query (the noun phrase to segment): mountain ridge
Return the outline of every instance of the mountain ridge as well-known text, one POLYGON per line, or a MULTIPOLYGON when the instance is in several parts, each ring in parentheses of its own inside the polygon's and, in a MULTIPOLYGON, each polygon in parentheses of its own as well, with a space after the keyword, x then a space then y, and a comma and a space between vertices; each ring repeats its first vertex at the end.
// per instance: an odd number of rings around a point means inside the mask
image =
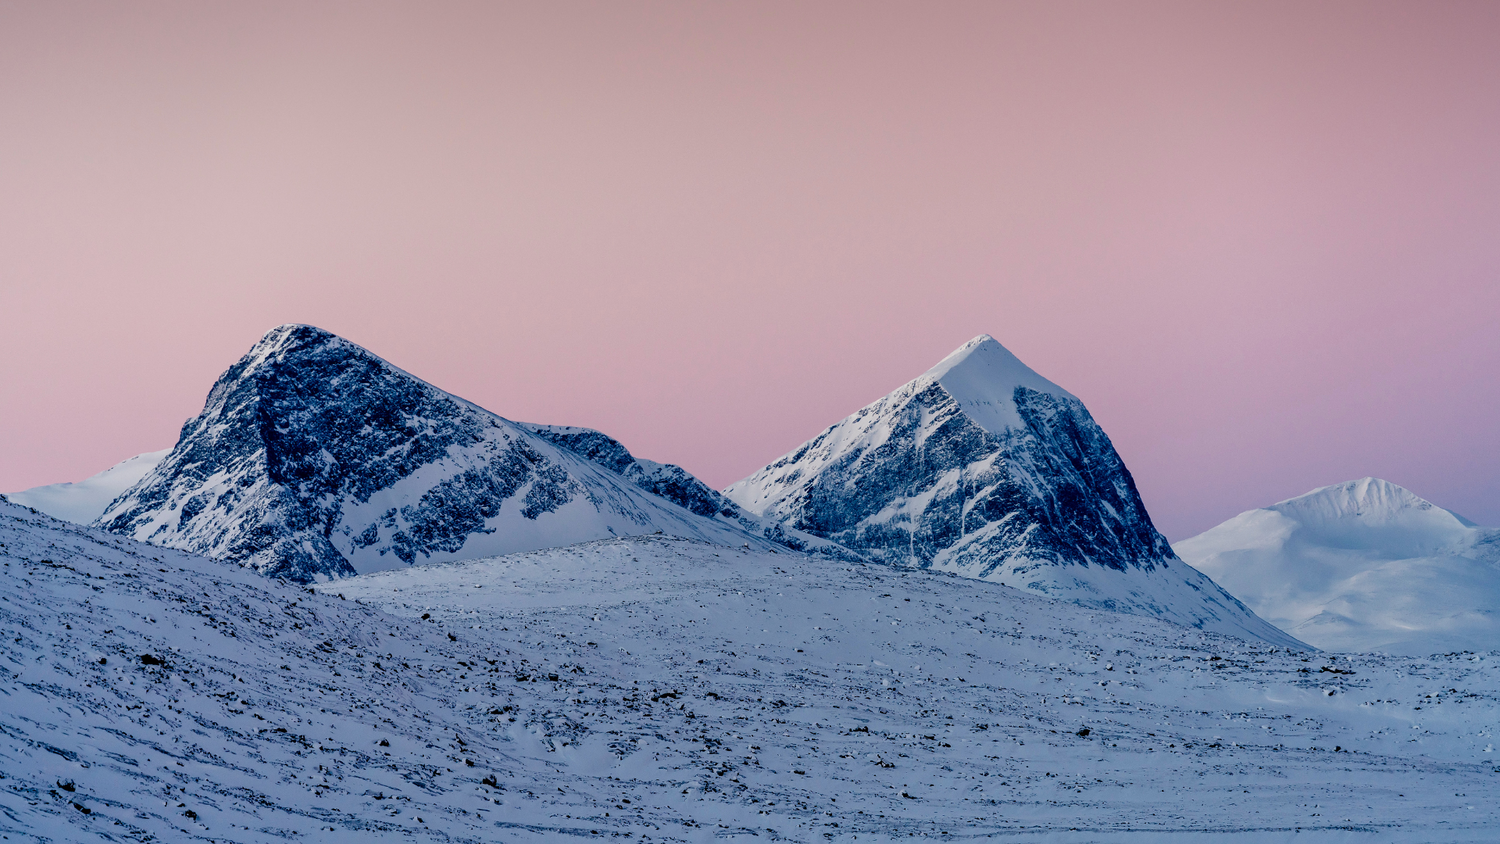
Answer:
POLYGON ((729 521, 701 517, 533 433, 530 429, 444 391, 343 338, 313 326, 289 324, 271 330, 217 380, 200 415, 184 424, 177 446, 148 475, 111 504, 95 523, 113 532, 247 565, 268 575, 306 582, 413 564, 510 552, 654 530, 727 544, 778 545, 729 521))

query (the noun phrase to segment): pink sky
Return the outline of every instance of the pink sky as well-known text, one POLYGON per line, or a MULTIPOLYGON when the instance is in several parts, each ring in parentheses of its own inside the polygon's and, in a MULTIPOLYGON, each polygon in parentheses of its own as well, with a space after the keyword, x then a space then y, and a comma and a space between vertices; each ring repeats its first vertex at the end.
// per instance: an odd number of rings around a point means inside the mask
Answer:
POLYGON ((1179 539, 1245 510, 1349 478, 1379 475, 1485 524, 1500 523, 1500 3, 683 4, 48 3, 0 5, 0 490, 82 478, 135 453, 169 447, 218 374, 274 324, 306 321, 339 333, 435 383, 512 419, 599 427, 649 458, 679 463, 718 487, 739 479, 986 331, 1087 403, 1126 460, 1159 527, 1179 539))

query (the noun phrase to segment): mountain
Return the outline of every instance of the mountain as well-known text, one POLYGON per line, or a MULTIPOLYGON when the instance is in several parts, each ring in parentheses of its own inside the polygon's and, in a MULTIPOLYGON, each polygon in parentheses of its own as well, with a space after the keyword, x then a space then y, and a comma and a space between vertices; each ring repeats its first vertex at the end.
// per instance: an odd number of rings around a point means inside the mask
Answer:
POLYGON ((267 575, 305 582, 434 561, 478 557, 654 531, 729 545, 781 546, 727 516, 704 516, 650 492, 618 473, 522 426, 436 388, 354 344, 313 326, 285 325, 271 331, 217 380, 200 415, 184 424, 177 446, 108 508, 95 523, 112 532, 249 566, 267 575))
POLYGON ((15 503, 36 509, 54 517, 81 524, 87 524, 98 518, 113 500, 144 477, 169 453, 168 449, 135 456, 82 481, 73 483, 60 483, 36 487, 24 491, 5 494, 5 498, 15 503))
POLYGON ((969 341, 924 374, 831 427, 791 453, 725 490, 725 495, 750 512, 833 541, 867 557, 893 565, 937 570, 1004 584, 1089 606, 1164 618, 1185 625, 1294 646, 1302 644, 1261 620, 1207 577, 1180 561, 1152 524, 1128 470, 1080 400, 1030 369, 989 335, 969 341))
POLYGON ((1267 620, 1319 648, 1342 651, 1381 651, 1411 655, 1500 649, 1500 530, 1483 528, 1392 483, 1373 477, 1317 489, 1266 508, 1247 511, 1193 538, 1172 544, 1180 556, 1205 572, 1267 620))

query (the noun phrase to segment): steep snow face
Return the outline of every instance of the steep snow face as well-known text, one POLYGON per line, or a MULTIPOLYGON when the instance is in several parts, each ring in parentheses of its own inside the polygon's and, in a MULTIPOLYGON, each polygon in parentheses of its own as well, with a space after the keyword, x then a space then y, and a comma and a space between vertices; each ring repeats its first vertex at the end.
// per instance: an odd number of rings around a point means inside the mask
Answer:
POLYGON ((1274 624, 1317 647, 1345 651, 1383 651, 1408 654, 1491 649, 1500 641, 1500 531, 1482 528, 1396 485, 1379 479, 1365 478, 1315 490, 1264 509, 1248 511, 1196 537, 1174 543, 1176 551, 1274 624))
POLYGON ((51 484, 4 495, 12 502, 33 508, 59 519, 82 524, 90 523, 99 517, 112 501, 148 474, 171 450, 167 449, 135 456, 80 482, 51 484))
POLYGON ((1130 475, 1109 440, 1078 399, 1033 371, 986 334, 965 344, 925 374, 821 433, 802 447, 724 491, 745 509, 839 543, 872 559, 896 565, 935 569, 1005 584, 1088 605, 1163 617, 1182 624, 1274 641, 1292 642, 1198 573, 1181 564, 1151 522, 1130 475))
POLYGON ((201 415, 185 424, 177 447, 98 519, 97 525, 134 538, 244 564, 272 576, 304 582, 410 565, 416 561, 460 559, 658 530, 719 543, 769 545, 767 539, 683 509, 513 423, 429 385, 346 340, 311 326, 287 325, 271 331, 215 383, 201 415))

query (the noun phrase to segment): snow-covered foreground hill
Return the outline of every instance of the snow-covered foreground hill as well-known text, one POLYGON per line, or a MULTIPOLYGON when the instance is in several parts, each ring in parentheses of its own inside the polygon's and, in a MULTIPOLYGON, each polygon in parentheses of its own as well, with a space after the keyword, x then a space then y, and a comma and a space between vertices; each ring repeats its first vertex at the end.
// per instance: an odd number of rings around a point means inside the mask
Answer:
POLYGON ((1386 480, 1367 478, 1317 489, 1266 508, 1248 511, 1196 537, 1173 544, 1178 553, 1264 617, 1299 638, 1321 648, 1344 651, 1382 651, 1413 655, 1500 647, 1500 530, 1480 527, 1386 480))
POLYGON ((1494 654, 1434 658, 1330 657, 1215 636, 1139 617, 1090 610, 959 577, 718 546, 663 536, 610 540, 489 560, 422 567, 325 584, 318 595, 233 566, 95 531, 0 502, 0 836, 19 841, 547 841, 604 838, 632 841, 885 841, 920 837, 1071 841, 1248 841, 1485 841, 1500 823, 1492 729, 1500 712, 1494 654))

